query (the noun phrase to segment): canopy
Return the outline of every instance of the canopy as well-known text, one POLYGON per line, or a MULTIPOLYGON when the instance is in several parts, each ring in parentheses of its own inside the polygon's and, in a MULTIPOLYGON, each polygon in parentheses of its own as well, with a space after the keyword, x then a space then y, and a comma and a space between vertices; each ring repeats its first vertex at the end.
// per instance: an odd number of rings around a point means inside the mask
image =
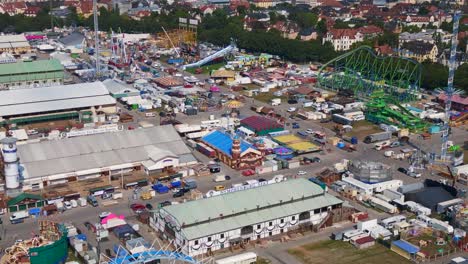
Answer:
POLYGON ((233 109, 235 109, 243 107, 245 105, 241 102, 236 100, 232 100, 228 102, 225 105, 225 107, 233 109))

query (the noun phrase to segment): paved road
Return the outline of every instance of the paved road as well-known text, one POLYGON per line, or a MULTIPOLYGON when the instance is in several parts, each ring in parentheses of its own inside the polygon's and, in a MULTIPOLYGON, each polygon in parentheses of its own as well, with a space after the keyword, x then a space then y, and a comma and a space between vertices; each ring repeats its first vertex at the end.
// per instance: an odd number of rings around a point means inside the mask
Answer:
MULTIPOLYGON (((408 167, 408 163, 404 161, 391 160, 384 157, 383 152, 372 149, 371 145, 359 144, 356 152, 350 153, 332 147, 332 152, 325 154, 314 154, 321 158, 322 162, 293 169, 249 177, 248 178, 261 178, 270 179, 276 174, 295 175, 300 169, 308 172, 304 177, 309 177, 343 159, 381 161, 392 165, 396 168, 401 166, 408 167)), ((92 223, 97 221, 99 212, 108 211, 127 216, 131 223, 137 223, 129 207, 132 202, 148 203, 143 201, 134 201, 130 199, 130 192, 125 192, 125 198, 115 205, 103 208, 97 207, 77 208, 52 217, 60 221, 72 222, 90 237, 91 244, 96 245, 94 237, 82 224, 87 221, 92 223)), ((269 258, 275 263, 286 263, 291 264, 298 263, 286 253, 285 249, 298 244, 326 239, 330 233, 338 227, 320 233, 308 235, 298 240, 287 243, 276 243, 266 248, 260 248, 254 249, 261 255, 269 258)), ((7 216, 2 216, 4 224, 0 226, 0 234, 2 238, 0 245, 1 249, 11 244, 17 239, 24 239, 30 237, 32 232, 37 230, 37 220, 28 218, 23 224, 11 225, 7 220, 7 216)), ((198 124, 202 120, 207 120, 212 113, 218 118, 227 110, 221 110, 216 112, 204 113, 189 117, 182 114, 177 115, 178 120, 192 124, 198 124)), ((302 130, 309 128, 325 132, 329 137, 335 134, 331 131, 322 127, 319 122, 312 121, 296 120, 300 125, 302 130)), ((232 177, 231 181, 223 183, 227 185, 244 182, 248 177, 244 177, 239 173, 222 164, 224 173, 232 177)), ((213 176, 202 178, 197 178, 199 190, 205 193, 219 183, 213 183, 213 176)), ((421 179, 415 179, 396 172, 394 178, 400 179, 407 183, 417 182, 427 178, 439 179, 425 170, 421 179)), ((241 116, 249 116, 255 113, 250 110, 251 105, 267 105, 264 103, 250 99, 245 102, 245 106, 240 112, 241 116)), ((138 122, 144 120, 159 125, 159 117, 151 118, 146 118, 143 114, 132 112, 135 119, 130 125, 136 127, 138 122)), ((425 141, 414 139, 417 143, 422 145, 427 150, 434 149, 439 138, 435 138, 425 141)), ((172 193, 157 195, 150 203, 155 207, 161 202, 167 200, 172 200, 172 193)), ((455 143, 460 145, 466 136, 466 132, 458 128, 453 130, 455 143)), ((113 244, 119 243, 112 234, 109 241, 101 243, 102 249, 111 248, 113 244)), ((203 162, 211 161, 207 157, 195 151, 195 156, 203 162)), ((146 239, 151 241, 155 235, 148 232, 145 228, 142 233, 146 239)), ((277 108, 285 115, 288 105, 283 104, 277 108)), ((386 216, 371 212, 374 217, 380 218, 386 216)), ((223 87, 223 92, 231 92, 223 87)), ((342 228, 350 227, 345 224, 342 228)))

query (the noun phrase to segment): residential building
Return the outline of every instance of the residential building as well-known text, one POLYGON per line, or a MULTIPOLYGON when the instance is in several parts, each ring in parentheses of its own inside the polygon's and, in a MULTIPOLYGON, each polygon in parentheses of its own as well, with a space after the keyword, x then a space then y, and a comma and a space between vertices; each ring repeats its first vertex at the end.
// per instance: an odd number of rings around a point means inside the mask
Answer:
POLYGON ((438 24, 440 23, 435 16, 414 16, 408 15, 401 18, 402 22, 405 26, 416 26, 420 28, 424 26, 432 25, 437 27, 441 26, 438 24))
POLYGON ((418 41, 422 41, 422 42, 434 44, 435 42, 434 38, 433 37, 435 33, 435 30, 423 30, 423 31, 415 33, 403 32, 399 35, 399 45, 401 45, 406 42, 418 41))
POLYGON ((157 173, 167 169, 178 169, 184 166, 197 163, 190 150, 182 140, 172 125, 166 125, 134 130, 126 130, 66 138, 58 140, 51 140, 32 143, 17 146, 18 155, 23 168, 21 185, 23 190, 40 189, 46 186, 103 177, 109 182, 116 177, 120 185, 124 178, 135 171, 150 174, 157 173))
POLYGON ((64 68, 59 60, 53 59, 48 60, 23 61, 5 64, 0 64, 0 90, 16 89, 49 86, 62 84, 64 79, 64 68))
POLYGON ((368 26, 364 26, 357 29, 359 33, 361 33, 362 34, 364 38, 373 38, 378 36, 379 35, 383 34, 383 29, 374 25, 370 25, 368 26))
POLYGON ((162 237, 168 240, 183 253, 192 256, 209 253, 217 250, 233 248, 243 245, 251 241, 267 239, 302 227, 306 228, 319 227, 326 223, 332 226, 334 215, 341 215, 343 211, 342 206, 343 201, 325 192, 320 186, 305 179, 295 179, 274 183, 261 183, 227 190, 224 194, 215 195, 211 197, 163 207, 152 213, 150 224, 162 237))
POLYGON ((403 43, 398 51, 399 56, 403 56, 407 57, 412 58, 420 62, 426 61, 427 60, 433 62, 437 62, 438 49, 435 44, 428 43, 421 41, 413 41, 411 42, 407 42, 403 43))
POLYGON ((60 85, 48 87, 10 90, 6 91, 0 91, 0 124, 25 124, 37 122, 45 122, 54 120, 73 119, 91 120, 92 116, 98 111, 108 114, 116 114, 116 101, 109 93, 105 86, 100 82, 60 85))
POLYGON ((252 5, 255 5, 256 7, 263 8, 268 8, 272 7, 276 4, 275 0, 253 0, 252 3, 252 5))
POLYGON ((317 39, 318 35, 316 30, 315 29, 311 27, 312 28, 306 28, 302 29, 299 33, 300 37, 301 40, 306 41, 313 40, 317 39))
POLYGON ((354 29, 331 29, 331 30, 327 32, 326 36, 323 39, 323 43, 327 42, 331 42, 333 46, 336 51, 340 51, 349 50, 354 43, 360 42, 364 40, 364 37, 358 30, 354 29))
POLYGON ((18 35, 0 35, 0 52, 6 52, 12 54, 21 54, 25 53, 30 52, 31 48, 31 47, 24 34, 20 34, 18 35))

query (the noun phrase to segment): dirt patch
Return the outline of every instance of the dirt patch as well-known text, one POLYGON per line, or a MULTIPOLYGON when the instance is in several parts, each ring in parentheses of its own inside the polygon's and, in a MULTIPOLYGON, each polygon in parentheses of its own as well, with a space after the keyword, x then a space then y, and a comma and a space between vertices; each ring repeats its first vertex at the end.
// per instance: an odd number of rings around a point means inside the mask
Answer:
POLYGON ((345 242, 330 240, 322 242, 304 245, 299 247, 288 250, 288 252, 294 256, 300 261, 305 264, 320 264, 324 263, 343 264, 366 264, 370 263, 389 264, 401 264, 412 263, 381 245, 377 244, 371 248, 359 250, 350 244, 345 242))

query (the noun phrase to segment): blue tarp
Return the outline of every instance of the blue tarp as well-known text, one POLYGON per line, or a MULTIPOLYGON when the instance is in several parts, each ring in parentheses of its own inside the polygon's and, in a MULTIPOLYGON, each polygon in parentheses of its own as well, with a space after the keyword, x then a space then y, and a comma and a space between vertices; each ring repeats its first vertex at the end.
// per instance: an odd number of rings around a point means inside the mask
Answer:
POLYGON ((420 251, 419 247, 416 246, 406 241, 402 240, 396 240, 398 241, 393 241, 392 244, 405 251, 409 253, 410 254, 415 254, 420 251))
MULTIPOLYGON (((226 154, 230 156, 232 155, 231 151, 233 140, 230 135, 216 130, 216 131, 213 132, 203 137, 202 140, 203 141, 211 147, 213 147, 226 154)), ((251 147, 253 148, 252 145, 242 140, 241 141, 241 152, 245 152, 244 151, 251 147)))
POLYGON ((41 211, 41 209, 39 208, 32 208, 28 210, 30 216, 31 215, 39 215, 41 211))
POLYGON ((84 241, 87 241, 87 238, 85 234, 79 234, 75 236, 76 239, 84 241))

